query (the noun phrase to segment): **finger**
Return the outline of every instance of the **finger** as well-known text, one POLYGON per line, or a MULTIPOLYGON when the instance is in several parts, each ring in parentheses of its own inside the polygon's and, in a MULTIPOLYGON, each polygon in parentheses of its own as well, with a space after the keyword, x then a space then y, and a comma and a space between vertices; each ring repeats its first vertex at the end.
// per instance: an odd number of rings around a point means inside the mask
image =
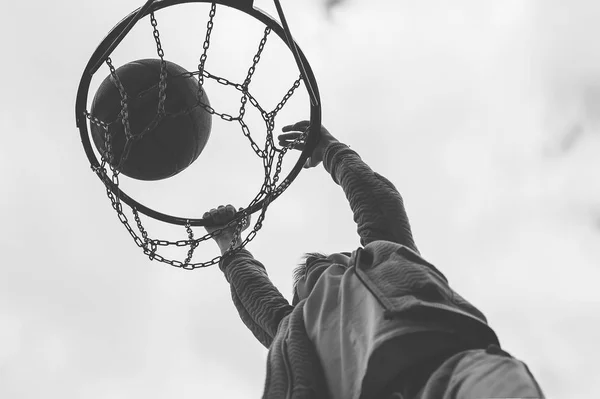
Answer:
POLYGON ((299 139, 302 135, 302 133, 295 132, 291 133, 283 134, 278 136, 279 145, 283 147, 287 147, 291 146, 291 148, 299 150, 303 150, 305 146, 304 139, 299 139))
POLYGON ((234 212, 232 215, 224 205, 223 207, 218 209, 216 219, 217 217, 217 222, 221 224, 225 224, 231 221, 234 214, 234 212))
POLYGON ((299 146, 302 146, 303 147, 305 143, 304 142, 303 140, 279 140, 279 145, 284 146, 292 146, 295 148, 299 148, 299 146))
POLYGON ((232 219, 235 214, 235 207, 230 204, 226 206, 222 205, 215 209, 211 210, 211 212, 213 219, 216 223, 223 224, 227 223, 232 220, 232 219))
POLYGON ((278 139, 281 140, 294 140, 301 136, 304 133, 297 132, 293 132, 291 133, 286 133, 278 135, 278 139))
POLYGON ((286 132, 291 131, 297 130, 296 131, 300 130, 302 131, 306 129, 310 125, 310 121, 306 120, 295 123, 296 124, 291 125, 283 126, 282 131, 286 132))
POLYGON ((289 142, 283 141, 279 141, 279 145, 282 147, 289 147, 300 151, 304 150, 305 146, 304 144, 299 142, 292 145, 293 141, 289 142))
POLYGON ((308 129, 309 124, 307 123, 305 124, 300 122, 292 125, 287 125, 281 128, 283 132, 298 131, 304 131, 307 127, 308 129))
POLYGON ((284 132, 301 132, 305 131, 308 127, 308 125, 302 125, 297 124, 293 125, 288 125, 281 128, 281 131, 284 132))
POLYGON ((205 212, 203 215, 203 219, 207 219, 210 218, 210 214, 209 212, 205 212))

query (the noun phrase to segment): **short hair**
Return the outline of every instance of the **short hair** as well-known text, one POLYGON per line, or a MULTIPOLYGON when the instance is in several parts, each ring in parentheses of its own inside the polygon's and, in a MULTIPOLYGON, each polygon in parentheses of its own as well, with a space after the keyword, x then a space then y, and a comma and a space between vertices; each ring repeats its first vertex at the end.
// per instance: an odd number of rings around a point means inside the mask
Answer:
POLYGON ((293 306, 299 302, 299 298, 297 294, 297 289, 296 291, 297 284, 302 278, 306 276, 308 271, 307 262, 308 259, 313 257, 315 258, 322 259, 327 258, 328 255, 323 254, 318 252, 310 252, 304 254, 299 262, 293 271, 293 287, 294 293, 293 306))

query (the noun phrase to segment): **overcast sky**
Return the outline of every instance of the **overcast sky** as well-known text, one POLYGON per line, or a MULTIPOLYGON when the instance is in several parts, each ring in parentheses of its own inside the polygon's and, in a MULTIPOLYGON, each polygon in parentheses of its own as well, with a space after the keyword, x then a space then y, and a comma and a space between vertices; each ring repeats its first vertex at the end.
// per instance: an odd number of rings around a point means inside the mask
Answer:
MULTIPOLYGON (((452 286, 486 314, 506 350, 527 363, 549 397, 579 399, 595 397, 600 349, 600 301, 597 286, 600 276, 600 50, 597 42, 600 5, 593 1, 425 1, 348 1, 325 12, 325 1, 282 1, 292 29, 315 72, 321 93, 324 123, 336 138, 352 146, 373 169, 392 180, 403 194, 417 244, 426 258, 446 273, 452 286)), ((0 398, 82 398, 91 399, 152 398, 260 397, 264 384, 266 352, 239 319, 230 298, 229 287, 217 267, 188 272, 146 259, 120 224, 84 154, 74 120, 74 100, 81 73, 96 46, 109 30, 141 1, 14 2, 3 6, 0 109, 2 181, 0 247, 0 398)), ((291 271, 304 251, 352 251, 359 246, 352 215, 341 190, 321 167, 304 172, 270 208, 262 230, 247 248, 266 265, 274 283, 291 300, 291 271)), ((157 209, 195 218, 209 208, 228 201, 243 207, 261 187, 260 160, 248 156, 247 142, 222 123, 215 123, 208 146, 191 168, 169 181, 145 184, 124 180, 133 193, 157 209)), ((223 11, 217 16, 209 70, 227 75, 248 62, 261 39, 261 27, 235 32, 236 16, 223 11)), ((207 18, 178 9, 157 16, 167 58, 191 70, 196 64, 207 18)), ((267 104, 277 100, 296 76, 291 59, 274 37, 257 72, 256 90, 267 104)), ((112 58, 118 66, 139 58, 154 57, 150 24, 144 20, 112 58)), ((278 122, 278 127, 307 117, 307 95, 302 92, 278 122)), ((156 239, 186 239, 185 231, 145 220, 156 239)), ((228 105, 228 94, 207 86, 211 102, 228 105)), ((212 259, 216 245, 197 250, 197 261, 212 259)), ((273 14, 270 0, 256 1, 273 14)), ((96 85, 108 72, 99 70, 96 85)))

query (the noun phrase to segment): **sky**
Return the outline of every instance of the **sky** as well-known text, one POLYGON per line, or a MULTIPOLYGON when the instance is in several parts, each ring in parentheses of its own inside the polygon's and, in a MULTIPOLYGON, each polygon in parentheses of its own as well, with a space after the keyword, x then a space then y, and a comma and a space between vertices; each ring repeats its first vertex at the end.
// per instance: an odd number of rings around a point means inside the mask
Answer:
MULTIPOLYGON (((292 31, 316 74, 322 101, 323 123, 335 137, 351 146, 376 171, 390 179, 403 195, 416 241, 424 257, 445 273, 452 287, 483 311, 508 352, 527 363, 549 398, 593 398, 600 351, 600 296, 596 287, 600 272, 600 48, 595 45, 600 6, 592 1, 401 1, 283 1, 292 31)), ((109 0, 102 2, 13 2, 3 7, 0 118, 4 141, 0 153, 4 194, 0 199, 0 253, 0 398, 147 398, 260 397, 264 384, 266 352, 238 318, 226 281, 217 267, 187 271, 150 261, 141 253, 117 219, 83 152, 74 116, 75 95, 83 69, 96 46, 111 27, 142 2, 109 0)), ((265 264, 274 283, 290 301, 292 269, 305 251, 352 251, 360 245, 351 213, 341 190, 321 167, 302 172, 287 191, 270 206, 263 227, 247 248, 265 264)), ((221 203, 246 204, 260 188, 260 162, 248 154, 247 142, 224 123, 215 123, 207 147, 193 166, 170 180, 151 184, 124 180, 136 198, 162 211, 194 217, 221 203)), ((263 30, 256 23, 241 31, 235 13, 219 12, 209 67, 226 75, 248 65, 263 30)), ((207 18, 175 9, 157 16, 167 58, 193 69, 207 18)), ((256 73, 256 90, 261 99, 272 105, 297 74, 289 54, 273 38, 256 73)), ((113 55, 117 65, 154 56, 149 22, 144 21, 113 55)), ((306 93, 300 93, 278 119, 278 127, 308 117, 306 93)), ((185 230, 143 219, 152 235, 162 239, 186 239, 185 230)), ((206 88, 212 102, 226 108, 235 99, 215 86, 206 88)), ((211 259, 218 247, 210 242, 196 252, 196 261, 211 259)), ((256 5, 274 14, 270 0, 256 0, 256 5)), ((108 73, 102 68, 93 84, 98 84, 108 73)))

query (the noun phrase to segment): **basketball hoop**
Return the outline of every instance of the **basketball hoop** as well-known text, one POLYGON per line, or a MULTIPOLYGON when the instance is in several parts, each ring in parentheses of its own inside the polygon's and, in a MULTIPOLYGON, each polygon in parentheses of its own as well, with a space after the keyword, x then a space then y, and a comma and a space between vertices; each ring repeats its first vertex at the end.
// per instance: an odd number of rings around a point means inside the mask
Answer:
MULTIPOLYGON (((222 258, 236 252, 252 240, 261 227, 268 207, 294 180, 311 154, 319 139, 321 120, 321 108, 319 94, 315 77, 306 58, 292 37, 279 0, 274 0, 280 23, 253 5, 253 0, 221 0, 215 1, 193 0, 148 0, 144 5, 127 16, 112 29, 94 52, 85 69, 78 89, 76 103, 76 121, 84 148, 92 169, 106 187, 106 193, 121 222, 127 230, 138 247, 151 259, 186 269, 193 269, 210 266, 219 262, 222 258), (191 218, 159 212, 137 201, 119 188, 119 163, 113 164, 108 126, 112 121, 101 120, 87 110, 88 96, 92 78, 102 64, 107 64, 118 85, 118 79, 110 55, 141 18, 150 17, 160 61, 164 62, 155 13, 165 8, 187 3, 211 3, 202 51, 197 70, 185 74, 184 78, 195 77, 201 84, 206 80, 212 80, 221 85, 233 87, 242 97, 238 115, 232 115, 222 112, 201 101, 202 93, 198 94, 198 105, 213 116, 232 123, 238 123, 243 136, 247 139, 255 154, 262 159, 265 173, 265 179, 258 193, 247 206, 237 213, 232 221, 222 228, 196 239, 192 227, 210 225, 208 221, 198 218, 191 218), (244 82, 236 82, 205 70, 205 64, 211 43, 211 34, 217 10, 222 5, 244 13, 261 22, 266 28, 244 82), (264 109, 248 88, 260 59, 260 55, 271 33, 275 33, 292 53, 299 73, 299 78, 290 84, 290 88, 277 105, 270 111, 264 109), (310 100, 310 128, 296 142, 303 139, 305 147, 296 163, 286 177, 281 179, 282 162, 285 155, 296 143, 280 148, 275 147, 273 136, 276 116, 303 83, 310 100), (259 213, 254 226, 236 248, 235 238, 227 253, 205 262, 192 263, 193 254, 199 243, 218 235, 223 229, 235 226, 238 237, 250 214, 259 213), (173 241, 151 238, 141 222, 140 213, 159 221, 175 225, 184 226, 188 239, 173 241), (260 112, 267 132, 264 144, 260 145, 252 137, 250 129, 243 120, 248 103, 260 112), (88 123, 106 130, 105 149, 98 159, 91 143, 88 123), (167 246, 190 247, 184 261, 168 259, 160 254, 160 249, 167 246), (124 210, 123 203, 130 208, 135 224, 131 224, 124 210)), ((126 126, 128 122, 126 96, 122 93, 122 110, 119 121, 126 126)), ((161 69, 161 76, 157 84, 161 88, 160 93, 164 95, 165 75, 161 69)))

